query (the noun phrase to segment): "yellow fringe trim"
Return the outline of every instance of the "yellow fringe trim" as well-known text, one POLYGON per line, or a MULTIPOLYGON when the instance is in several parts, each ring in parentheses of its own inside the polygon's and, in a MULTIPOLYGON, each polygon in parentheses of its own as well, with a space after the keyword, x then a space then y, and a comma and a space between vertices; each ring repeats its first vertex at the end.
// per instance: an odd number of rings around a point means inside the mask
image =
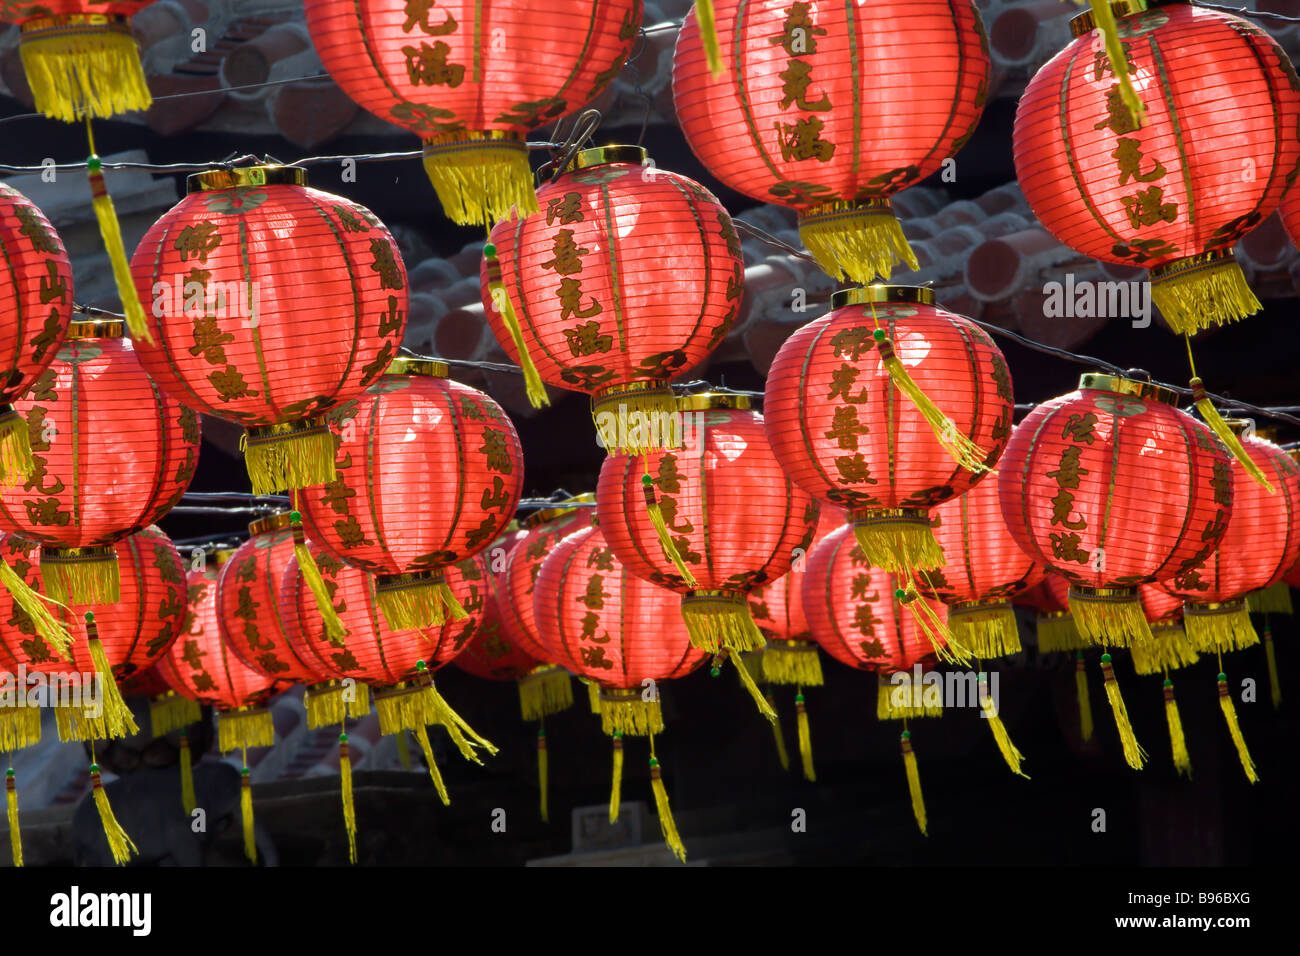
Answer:
MULTIPOLYGON (((679 400, 668 384, 641 381, 624 384, 601 391, 591 396, 591 416, 600 443, 607 453, 642 456, 657 452, 682 449, 684 438, 679 400)), ((653 501, 653 485, 646 489, 648 505, 653 501)))
POLYGON ((344 647, 344 639, 348 632, 338 614, 315 559, 307 545, 300 520, 293 525, 294 552, 303 581, 313 595, 317 609, 323 621, 323 635, 330 644, 339 648, 344 647))
POLYGON ((56 35, 23 37, 19 44, 19 53, 38 111, 53 118, 74 123, 86 116, 106 118, 128 112, 148 109, 152 102, 135 39, 129 29, 117 30, 105 25, 86 25, 75 31, 61 31, 56 35))
POLYGON ((403 630, 443 626, 446 622, 445 612, 449 611, 452 618, 458 620, 466 619, 468 614, 440 575, 432 578, 424 578, 404 583, 400 586, 386 588, 381 581, 377 581, 375 592, 377 605, 391 628, 395 630, 403 630))
POLYGON ((1243 600, 1214 607, 1200 607, 1194 604, 1184 604, 1184 625, 1186 633, 1194 647, 1202 653, 1218 653, 1234 651, 1257 645, 1259 639, 1243 600))
POLYGON ((1172 757, 1177 772, 1190 779, 1192 775, 1191 763, 1180 715, 1174 693, 1173 682, 1165 678, 1163 689, 1165 713, 1170 736, 1172 757))
POLYGON ((1294 614, 1290 588, 1285 582, 1279 581, 1269 587, 1252 592, 1246 596, 1247 608, 1251 613, 1276 613, 1288 615, 1294 614))
POLYGON ((657 758, 652 756, 650 760, 650 777, 662 834, 666 843, 678 860, 684 862, 686 858, 686 851, 676 827, 669 803, 668 796, 662 780, 661 769, 657 758))
POLYGON ((89 637, 88 642, 89 654, 99 682, 104 724, 108 737, 113 738, 127 737, 139 733, 139 728, 135 721, 132 713, 122 697, 101 641, 96 634, 94 622, 88 621, 89 637))
POLYGON ((655 530, 661 550, 674 566, 688 588, 695 588, 698 582, 682 558, 670 535, 662 514, 662 510, 655 497, 652 477, 647 473, 642 478, 646 511, 655 530))
MULTIPOLYGON (((1212 401, 1207 396, 1195 400, 1195 405, 1206 424, 1223 443, 1236 460, 1249 475, 1270 493, 1275 493, 1275 489, 1259 467, 1244 449, 1235 433, 1219 414, 1212 401)), ((1203 395, 1203 384, 1199 378, 1193 378, 1190 383, 1195 395, 1203 395)))
POLYGON ((1129 648, 1135 672, 1143 676, 1179 669, 1196 663, 1199 654, 1189 640, 1182 626, 1174 624, 1152 626, 1152 641, 1134 642, 1129 648))
POLYGON ((765 683, 785 685, 812 686, 816 687, 823 686, 824 680, 817 645, 809 641, 790 640, 773 638, 769 640, 762 654, 759 670, 765 683))
POLYGON ((810 782, 816 782, 816 777, 812 752, 810 725, 803 694, 799 693, 796 697, 797 731, 803 773, 806 780, 810 782))
POLYGON ((695 0, 695 8, 701 41, 708 69, 715 80, 722 77, 723 67, 716 28, 715 14, 712 0, 695 0))
POLYGON ((618 819, 621 807, 621 789, 624 758, 622 738, 620 734, 613 735, 611 791, 609 806, 609 820, 611 824, 616 823, 618 819))
POLYGON ((1040 653, 1082 650, 1090 646, 1079 634, 1072 616, 1067 612, 1058 612, 1050 615, 1040 614, 1037 618, 1036 626, 1038 649, 1040 653))
POLYGON ((354 698, 351 702, 344 699, 345 686, 340 682, 331 681, 324 684, 309 685, 305 691, 304 698, 309 730, 342 724, 345 717, 362 718, 371 712, 370 692, 367 685, 359 683, 353 684, 354 698))
POLYGON ((41 549, 40 571, 49 600, 62 605, 76 604, 81 605, 115 604, 120 602, 120 584, 118 563, 116 553, 111 551, 101 555, 81 555, 65 554, 56 549, 41 549))
POLYGON ((789 758, 779 714, 776 710, 775 702, 771 693, 766 693, 765 698, 769 706, 777 716, 772 722, 772 727, 777 754, 783 770, 789 770, 789 758))
POLYGON ((1082 740, 1086 742, 1092 739, 1094 726, 1086 668, 1085 662, 1082 653, 1078 653, 1076 663, 1076 690, 1080 721, 1080 735, 1082 740))
POLYGON ((1147 754, 1137 741, 1134 734, 1120 689, 1114 675, 1109 654, 1104 654, 1101 663, 1104 679, 1104 686, 1114 717, 1119 734, 1126 763, 1133 769, 1142 769, 1147 758, 1147 754))
POLYGON ((928 518, 924 516, 886 516, 856 517, 853 522, 855 539, 862 551, 869 566, 911 577, 916 570, 930 570, 945 566, 944 555, 933 534, 928 518))
POLYGON ((503 282, 495 245, 489 241, 483 248, 487 268, 489 301, 494 311, 498 312, 517 351, 525 384, 526 395, 533 408, 549 407, 550 402, 543 382, 535 366, 512 303, 503 282))
POLYGON ((489 227, 513 213, 522 217, 538 211, 533 174, 529 166, 527 147, 520 139, 488 138, 497 134, 470 132, 427 140, 424 149, 423 165, 446 215, 457 225, 489 227))
POLYGON ((268 747, 274 745, 274 725, 269 709, 250 709, 224 712, 218 715, 218 749, 223 753, 255 747, 268 747))
POLYGON ((7 819, 10 833, 12 860, 15 868, 20 868, 24 866, 19 818, 19 809, 14 772, 10 767, 7 771, 6 782, 7 819))
POLYGON ((878 348, 882 356, 882 363, 898 390, 908 397, 930 426, 936 439, 958 465, 970 472, 979 474, 990 470, 987 464, 988 454, 957 428, 955 423, 930 399, 915 381, 895 353, 890 338, 884 337, 878 340, 878 348))
POLYGON ((919 263, 904 234, 899 221, 889 206, 865 208, 833 208, 826 212, 809 211, 800 215, 798 225, 801 240, 827 274, 839 279, 865 284, 878 277, 887 280, 897 264, 902 263, 915 272, 919 267, 919 263))
POLYGON ((12 488, 24 483, 30 475, 34 465, 30 446, 29 429, 25 420, 11 406, 7 406, 8 410, 0 414, 0 488, 12 488))
POLYGON ((0 752, 11 753, 40 742, 41 738, 41 712, 39 707, 24 706, 0 707, 0 752))
MULTIPOLYGON (((93 208, 124 312, 125 321, 131 338, 137 341, 153 342, 131 273, 116 212, 101 171, 91 167, 89 174, 93 208)), ((89 158, 91 163, 99 163, 98 157, 93 155, 89 158)))
POLYGON ((450 799, 439 769, 436 763, 426 729, 423 725, 413 730, 423 755, 433 783, 441 801, 445 807, 450 804, 450 799))
POLYGON ((1022 650, 1015 614, 1009 603, 996 606, 975 608, 949 608, 948 626, 954 638, 976 658, 987 659, 1017 654, 1022 650))
POLYGON ((352 772, 347 736, 344 732, 340 737, 340 784, 345 826, 349 849, 349 862, 353 864, 357 863, 357 851, 356 842, 357 828, 354 802, 352 772))
POLYGON ((197 803, 194 785, 191 751, 187 735, 182 732, 180 745, 179 764, 180 768, 182 805, 187 816, 191 816, 196 808, 197 803))
POLYGON ((1218 676, 1218 685, 1219 701, 1231 738, 1248 781, 1253 784, 1259 780, 1254 761, 1249 752, 1240 728, 1233 701, 1227 685, 1226 675, 1221 672, 1218 676))
POLYGON ((1128 70, 1129 66, 1111 6, 1111 0, 1090 0, 1095 26, 1102 31, 1112 76, 1117 78, 1123 103, 1133 121, 1139 128, 1145 122, 1145 106, 1133 87, 1128 70))
POLYGON ((879 674, 877 681, 878 688, 877 699, 877 719, 882 721, 926 717, 939 717, 943 716, 942 693, 938 693, 939 703, 927 703, 924 684, 918 686, 914 685, 909 674, 907 680, 899 684, 893 684, 885 675, 879 674))
POLYGON ((153 736, 160 737, 177 730, 182 730, 202 719, 201 708, 197 701, 182 696, 173 691, 169 691, 165 694, 150 701, 150 723, 153 736))
POLYGON ((1276 711, 1280 706, 1282 698, 1279 676, 1271 631, 1266 622, 1264 630, 1263 639, 1265 650, 1267 669, 1269 678, 1271 702, 1276 711))
POLYGON ((254 811, 252 800, 250 772, 246 766, 241 772, 241 791, 240 804, 244 847, 246 858, 255 865, 258 859, 256 845, 254 811))
POLYGON ((596 682, 583 679, 582 681, 587 687, 589 705, 592 715, 600 715, 601 711, 600 698, 600 686, 596 682))
POLYGON ((537 720, 569 709, 573 705, 572 677, 567 671, 557 665, 542 665, 535 668, 518 681, 522 720, 527 721, 537 720))
POLYGON ((681 607, 683 620, 689 633, 692 646, 715 654, 723 649, 745 651, 760 649, 765 646, 765 640, 752 618, 749 606, 744 594, 737 592, 688 592, 682 599, 681 607))
POLYGON ((1024 757, 1011 740, 1009 734, 1000 718, 995 703, 987 690, 987 683, 982 674, 979 681, 979 700, 982 713, 988 724, 1000 753, 1013 773, 1026 779, 1031 779, 1023 771, 1021 767, 1024 757))
POLYGON ((97 809, 112 857, 117 864, 123 865, 129 861, 132 855, 138 853, 138 849, 115 818, 107 795, 103 788, 100 772, 97 767, 92 767, 91 777, 93 801, 97 809))
POLYGON ((1082 639, 1095 645, 1129 647, 1136 642, 1151 642, 1152 634, 1135 589, 1116 589, 1114 594, 1083 594, 1071 586, 1069 593, 1070 611, 1082 639))
POLYGON ((664 728, 660 703, 657 698, 649 701, 643 700, 639 690, 610 689, 600 691, 599 704, 603 732, 608 735, 645 736, 662 732, 664 728))
POLYGON ((549 822, 549 815, 548 798, 549 794, 548 779, 548 756, 546 735, 544 729, 539 728, 537 739, 537 760, 540 806, 540 817, 543 822, 549 822))
POLYGON ((1150 280, 1151 302, 1157 307, 1171 329, 1177 334, 1193 334, 1204 328, 1231 323, 1260 311, 1262 306, 1250 288, 1239 265, 1234 259, 1226 258, 1210 264, 1182 270, 1150 280))
POLYGON ((337 479, 334 437, 327 427, 306 426, 263 436, 243 436, 241 444, 253 492, 259 495, 268 495, 328 483, 337 479))
POLYGON ((901 736, 901 749, 904 760, 907 782, 914 816, 919 829, 922 835, 927 835, 927 818, 926 809, 920 783, 919 771, 910 739, 910 732, 905 730, 901 736))

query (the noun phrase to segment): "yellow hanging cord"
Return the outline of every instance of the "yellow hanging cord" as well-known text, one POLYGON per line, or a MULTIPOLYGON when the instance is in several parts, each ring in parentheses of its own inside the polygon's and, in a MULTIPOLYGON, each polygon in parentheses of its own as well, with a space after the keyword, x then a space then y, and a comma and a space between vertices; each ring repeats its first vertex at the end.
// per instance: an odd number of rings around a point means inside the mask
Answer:
POLYGON ((649 762, 651 783, 662 832, 666 843, 678 859, 684 862, 686 857, 686 851, 678 833, 662 778, 660 765, 655 753, 653 733, 649 736, 650 758, 649 762))
POLYGON ((1245 450, 1237 436, 1219 414, 1205 390, 1203 381, 1196 374, 1190 336, 1184 333, 1191 375, 1190 386, 1193 392, 1192 398, 1205 423, 1223 443, 1251 477, 1271 493, 1276 493, 1274 488, 1262 471, 1245 450))
POLYGON ((349 848, 349 862, 355 864, 357 860, 356 834, 357 830, 353 792, 353 784, 349 745, 346 730, 346 716, 340 722, 339 746, 340 750, 340 781, 345 827, 349 848))
POLYGON ((125 321, 131 338, 151 343, 153 339, 148 329, 131 273, 117 216, 102 173, 102 162, 96 153, 90 116, 87 112, 85 120, 90 155, 87 161, 87 171, 92 197, 92 203, 124 313, 125 321))

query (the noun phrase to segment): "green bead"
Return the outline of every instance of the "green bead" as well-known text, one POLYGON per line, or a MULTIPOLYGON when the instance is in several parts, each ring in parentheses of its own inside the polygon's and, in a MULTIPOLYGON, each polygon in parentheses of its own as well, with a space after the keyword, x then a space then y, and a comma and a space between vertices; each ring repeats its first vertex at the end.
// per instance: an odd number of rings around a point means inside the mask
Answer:
POLYGON ((348 741, 348 735, 345 733, 340 733, 339 738, 339 742, 346 744, 348 741))
POLYGON ((897 588, 894 593, 895 598, 899 600, 903 600, 907 594, 906 590, 902 588, 897 588))
POLYGON ((545 739, 545 732, 543 728, 539 728, 537 735, 539 739, 545 739))
POLYGON ((885 341, 886 334, 883 329, 878 328, 873 331, 873 339, 877 342, 885 341))
POLYGON ((94 622, 94 613, 91 611, 86 611, 84 615, 85 620, 88 624, 94 622))
POLYGON ((613 738, 617 740, 621 740, 623 736, 621 733, 616 731, 613 735, 613 738))
POLYGON ((1217 679, 1219 683, 1226 683, 1226 673, 1220 672, 1217 679))
POLYGON ((1172 679, 1166 678, 1163 682, 1163 687, 1167 688, 1171 688, 1173 685, 1172 679))
POLYGON ((289 516, 292 523, 297 524, 302 523, 302 516, 300 512, 296 510, 291 511, 289 516))
POLYGON ((496 257, 497 251, 494 243, 490 242, 486 242, 483 247, 483 253, 486 257, 491 258, 496 257))
POLYGON ((804 694, 800 693, 801 694, 797 694, 796 699, 795 698, 797 704, 801 704, 805 702, 804 694))
POLYGON ((715 678, 720 675, 720 667, 712 667, 710 671, 711 676, 715 678))
POLYGON ((651 769, 659 768, 659 761, 654 757, 649 758, 649 765, 651 769))
POLYGON ((87 169, 91 172, 98 172, 102 170, 102 161, 97 155, 91 155, 87 160, 87 169))
POLYGON ((9 767, 6 771, 6 778, 13 778, 15 775, 15 770, 9 767))
POLYGON ((246 777, 250 776, 250 769, 246 766, 241 769, 241 776, 246 777))
POLYGON ((904 740, 910 740, 911 732, 906 730, 902 732, 901 737, 904 740))
POLYGON ((1110 653, 1104 653, 1101 657, 1101 663, 1106 664, 1110 664, 1112 660, 1110 653))
POLYGON ((643 474, 641 479, 643 486, 649 486, 653 484, 653 478, 648 474, 643 474))
POLYGON ((417 671, 424 672, 427 668, 425 661, 421 660, 417 660, 416 665, 417 671))
POLYGON ((100 766, 96 763, 92 763, 90 766, 90 773, 94 774, 100 772, 100 766))

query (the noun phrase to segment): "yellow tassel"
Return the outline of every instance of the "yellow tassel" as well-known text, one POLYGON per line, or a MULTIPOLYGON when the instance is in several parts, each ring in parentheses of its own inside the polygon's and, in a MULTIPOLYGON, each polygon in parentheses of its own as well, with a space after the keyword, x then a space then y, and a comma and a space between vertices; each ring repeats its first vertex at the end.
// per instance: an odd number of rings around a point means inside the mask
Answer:
POLYGON ((1218 690, 1220 707, 1226 721, 1229 733, 1248 781, 1254 785, 1259 779, 1254 762, 1249 752, 1240 728, 1234 704, 1228 688, 1226 675, 1221 672, 1218 676, 1218 690))
POLYGON ((1272 705, 1275 710, 1279 709, 1282 698, 1278 671, 1270 625, 1266 621, 1263 636, 1270 687, 1270 692, 1272 705))
MULTIPOLYGON (((783 770, 789 770, 789 759, 781 722, 778 714, 776 719, 772 721, 772 727, 776 749, 783 770)), ((777 713, 772 695, 768 693, 765 698, 769 706, 777 713)))
POLYGON ((669 533, 656 497, 652 477, 647 473, 642 476, 642 482, 646 511, 656 532, 661 549, 672 563, 688 588, 696 588, 697 581, 681 557, 679 552, 669 533))
POLYGON ((440 772, 435 760, 425 726, 420 726, 413 731, 424 756, 431 779, 441 800, 444 805, 450 805, 450 799, 440 772))
POLYGON ((274 725, 270 712, 264 709, 242 709, 221 713, 218 718, 218 744, 220 752, 225 753, 235 750, 242 750, 252 747, 268 747, 274 745, 274 725))
POLYGON ((10 753, 41 742, 41 714, 40 707, 25 706, 0 707, 0 752, 10 753))
POLYGON ((766 683, 816 687, 823 686, 824 679, 817 645, 810 641, 779 639, 770 639, 762 652, 761 667, 762 678, 766 683))
POLYGON ((306 542, 301 515, 297 510, 291 512, 291 527, 294 546, 294 552, 303 581, 313 595, 317 609, 323 621, 323 637, 335 647, 344 647, 345 637, 348 633, 338 614, 318 566, 306 542))
POLYGON ((98 157, 92 154, 87 161, 93 208, 97 218, 101 236, 108 255, 117 290, 123 306, 126 323, 131 339, 153 343, 131 274, 118 221, 112 200, 108 192, 98 157))
POLYGON ((1220 653, 1244 649, 1259 644, 1259 638, 1243 601, 1205 605, 1184 603, 1184 625, 1187 636, 1196 649, 1203 653, 1220 653))
POLYGON ((599 715, 602 713, 600 700, 600 687, 598 683, 584 680, 583 682, 587 688, 589 704, 590 709, 593 715, 599 715))
POLYGON ((569 709, 573 703, 572 681, 570 673, 558 666, 544 664, 535 668, 518 681, 522 717, 524 721, 540 720, 544 717, 569 709))
POLYGON ((949 609, 948 627, 955 640, 977 658, 988 659, 1016 654, 1022 650, 1015 614, 1010 605, 1006 603, 994 606, 972 607, 954 607, 949 609))
POLYGON ((1039 653, 1047 653, 1078 650, 1090 646, 1080 636, 1071 614, 1067 612, 1056 612, 1049 614, 1041 614, 1037 617, 1036 628, 1039 653))
POLYGON ((1293 614, 1293 607, 1291 597, 1291 589, 1284 581, 1280 581, 1268 587, 1251 593, 1246 596, 1247 607, 1250 612, 1263 614, 1274 613, 1289 615, 1293 614))
POLYGON ((945 566, 945 558, 932 532, 929 519, 924 514, 906 515, 863 515, 855 515, 853 522, 855 539, 869 566, 904 575, 910 579, 915 571, 931 570, 945 566))
POLYGON ((765 640, 753 620, 746 596, 740 592, 710 590, 689 592, 683 597, 681 605, 683 620, 689 633, 692 646, 715 654, 723 649, 745 651, 751 651, 765 647, 765 640))
POLYGON ((25 419, 10 405, 0 405, 0 488, 11 488, 23 484, 30 475, 34 465, 30 446, 29 429, 25 419))
POLYGON ((14 770, 11 766, 6 772, 6 785, 7 815, 10 837, 13 865, 17 868, 24 866, 19 819, 19 811, 14 770))
POLYGON ((979 701, 983 716, 987 721, 1000 753, 1013 773, 1026 779, 1030 779, 1021 768, 1024 757, 1011 740, 1009 734, 999 716, 996 704, 987 689, 987 678, 981 673, 978 680, 979 688, 979 701))
POLYGON ((1212 401, 1207 397, 1202 380, 1198 378, 1192 378, 1190 384, 1193 391, 1193 400, 1205 423, 1223 443, 1238 462, 1250 476, 1270 493, 1275 493, 1275 489, 1259 467, 1242 446, 1237 436, 1219 414, 1212 401))
POLYGON ((66 660, 72 662, 71 650, 72 638, 68 631, 48 610, 42 597, 36 592, 17 574, 6 560, 0 558, 0 581, 11 596, 14 602, 32 621, 40 638, 66 660))
POLYGON ((537 760, 540 802, 540 815, 543 822, 549 822, 548 793, 548 757, 546 736, 543 728, 539 728, 537 739, 537 760))
POLYGON ((1068 597, 1070 610, 1081 638, 1094 645, 1128 647, 1135 643, 1150 642, 1154 638, 1134 588, 1112 588, 1081 591, 1071 586, 1068 597))
POLYGON ((859 202, 835 202, 807 209, 799 214, 798 227, 801 240, 826 273, 836 278, 864 284, 878 277, 887 280, 897 264, 906 264, 913 272, 919 268, 919 263, 904 234, 900 223, 887 199, 859 202))
POLYGON ((1089 689, 1085 663, 1083 655, 1080 651, 1076 659, 1076 686, 1080 723, 1080 735, 1082 740, 1086 742, 1092 739, 1094 728, 1089 689))
POLYGON ((28 23, 19 44, 19 53, 37 110, 50 117, 68 122, 91 116, 105 118, 128 112, 148 109, 152 102, 135 39, 125 18, 112 17, 108 22, 78 24, 78 29, 48 28, 48 35, 42 35, 40 23, 28 23))
POLYGON ((1212 253, 1176 261, 1150 270, 1150 299, 1175 334, 1193 334, 1202 329, 1234 322, 1260 311, 1262 306, 1250 287, 1240 267, 1231 254, 1212 253))
POLYGON ((724 73, 716 27, 715 14, 712 0, 695 0, 695 10, 703 49, 707 66, 714 79, 720 78, 724 73))
POLYGON ((250 770, 246 765, 241 772, 241 790, 240 805, 245 855, 250 862, 256 865, 258 859, 257 854, 255 834, 255 824, 251 790, 250 770))
POLYGON ((896 612, 904 610, 910 614, 917 626, 929 641, 936 656, 943 662, 964 665, 970 663, 970 652, 956 640, 945 622, 928 602, 922 598, 913 585, 908 588, 897 588, 894 593, 896 612))
POLYGON ((197 806, 192 767, 191 750, 186 732, 181 730, 180 739, 180 752, 179 756, 181 783, 182 806, 187 816, 191 816, 197 806))
POLYGON ((122 697, 98 634, 92 611, 86 613, 89 654, 99 682, 106 737, 113 738, 127 737, 138 733, 139 729, 130 710, 122 697))
POLYGON ((1106 693, 1111 707, 1119 734, 1126 763, 1133 769, 1142 769, 1147 758, 1147 754, 1136 740, 1122 696, 1111 665, 1111 656, 1107 653, 1102 655, 1101 662, 1106 693))
POLYGON ((910 739, 910 731, 904 730, 901 735, 901 746, 910 796, 915 819, 922 835, 927 835, 927 815, 920 782, 919 771, 910 739))
POLYGON ((275 425, 247 428, 240 442, 253 492, 258 495, 271 495, 287 490, 296 490, 335 481, 337 477, 335 454, 335 439, 324 419, 308 418, 275 425))
POLYGON ((488 278, 489 301, 494 311, 498 312, 509 334, 517 352, 525 384, 526 394, 533 408, 547 407, 550 403, 544 384, 532 360, 516 314, 501 277, 501 270, 494 243, 488 242, 483 248, 488 278))
POLYGON ((744 664, 741 653, 729 649, 728 654, 744 687, 748 691, 755 703, 761 715, 774 723, 777 718, 776 712, 768 702, 754 681, 744 664))
POLYGON ((447 728, 450 736, 466 758, 481 765, 483 763, 473 751, 473 747, 484 749, 491 755, 495 756, 499 751, 493 743, 480 735, 456 712, 438 692, 431 679, 425 691, 431 704, 431 723, 441 723, 447 728))
POLYGON ((353 791, 352 771, 347 733, 340 733, 340 782, 345 824, 349 847, 349 862, 355 864, 357 860, 356 836, 357 832, 353 791))
POLYGON ((621 788, 624 758, 622 735, 616 732, 613 736, 613 758, 611 791, 609 807, 609 820, 611 824, 616 823, 619 816, 621 804, 621 788))
POLYGON ((42 547, 40 559, 41 576, 49 599, 54 603, 65 606, 70 604, 87 605, 120 603, 120 581, 116 552, 111 548, 95 549, 82 552, 42 547))
POLYGON ((308 729, 316 729, 341 724, 347 716, 355 719, 368 715, 371 710, 369 688, 364 684, 354 682, 348 684, 333 680, 307 686, 303 701, 307 712, 308 729), (344 696, 349 689, 352 693, 350 701, 344 696))
POLYGON ((177 694, 173 691, 169 691, 165 694, 150 701, 150 723, 153 736, 160 737, 177 730, 182 730, 201 719, 201 710, 198 702, 177 694))
POLYGON ((1145 118, 1144 104, 1134 89, 1129 74, 1129 66, 1110 4, 1111 0, 1089 0, 1096 28, 1102 31, 1106 51, 1112 74, 1119 84, 1122 100, 1134 124, 1139 128, 1143 125, 1145 118))
POLYGON ((412 769, 412 764, 409 746, 407 736, 407 731, 404 729, 397 733, 396 740, 399 763, 403 770, 408 771, 412 769))
POLYGON ((798 739, 804 777, 808 782, 816 782, 816 776, 813 761, 809 718, 806 712, 804 695, 800 692, 796 695, 797 729, 798 739))
POLYGON ((686 851, 677 830, 670 806, 667 793, 662 780, 660 764, 656 757, 650 756, 650 777, 662 834, 667 844, 679 861, 686 861, 686 851))
POLYGON ((538 211, 533 175, 529 167, 527 145, 521 138, 493 131, 468 131, 463 133, 429 138, 425 141, 423 162, 426 173, 437 194, 445 214, 457 224, 488 227, 512 214, 522 217, 538 211))
POLYGON ((1152 624, 1152 641, 1135 642, 1129 647, 1136 674, 1143 676, 1178 669, 1195 663, 1199 656, 1182 626, 1175 623, 1152 624))
POLYGON ((98 812, 111 854, 115 862, 122 865, 129 861, 133 854, 138 853, 138 849, 119 824, 114 815, 107 795, 103 788, 98 765, 91 764, 91 779, 93 799, 98 812))
POLYGON ((447 623, 447 611, 454 620, 465 620, 468 614, 445 581, 441 572, 432 574, 381 576, 375 582, 376 603, 391 628, 395 630, 406 630, 418 628, 440 627, 447 623))
POLYGON ((957 428, 955 422, 940 410, 912 378, 894 351, 891 340, 885 335, 882 329, 876 329, 877 345, 882 357, 882 363, 897 388, 909 398, 931 427, 935 437, 959 466, 976 474, 989 471, 987 463, 988 454, 957 428))
POLYGON ((1171 742, 1172 758, 1177 771, 1190 779, 1192 775, 1192 769, 1180 715, 1174 693, 1173 682, 1166 677, 1163 686, 1164 706, 1171 742))
POLYGON ((636 688, 627 689, 609 688, 600 691, 598 704, 604 733, 608 735, 643 736, 663 732, 663 723, 661 707, 657 696, 650 700, 643 699, 642 692, 636 688))
POLYGON ((914 685, 910 674, 901 672, 906 679, 896 685, 884 674, 878 674, 877 717, 880 721, 921 717, 941 717, 943 713, 942 694, 930 695, 939 697, 938 701, 926 699, 925 689, 924 685, 914 685))

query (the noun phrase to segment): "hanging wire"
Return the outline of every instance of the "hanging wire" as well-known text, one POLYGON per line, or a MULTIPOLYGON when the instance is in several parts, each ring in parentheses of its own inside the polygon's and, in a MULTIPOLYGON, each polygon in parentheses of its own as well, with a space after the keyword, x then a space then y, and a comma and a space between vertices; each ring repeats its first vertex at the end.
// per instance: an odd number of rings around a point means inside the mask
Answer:
POLYGON ((1291 24, 1300 23, 1300 18, 1264 10, 1251 10, 1244 7, 1233 7, 1194 0, 1192 5, 1227 13, 1241 17, 1252 17, 1257 19, 1270 20, 1291 24))

